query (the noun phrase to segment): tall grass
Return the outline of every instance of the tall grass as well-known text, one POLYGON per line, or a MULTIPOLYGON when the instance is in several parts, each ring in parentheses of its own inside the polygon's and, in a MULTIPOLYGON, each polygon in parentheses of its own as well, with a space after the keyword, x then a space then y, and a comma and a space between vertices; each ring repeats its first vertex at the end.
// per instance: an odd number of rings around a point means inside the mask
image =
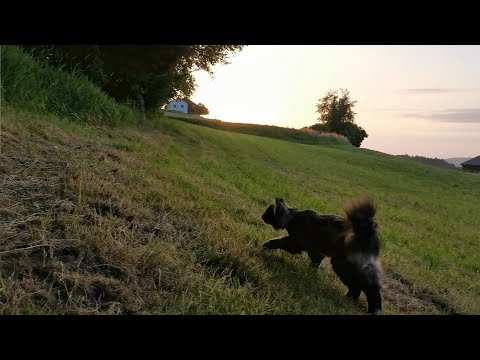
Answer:
POLYGON ((37 113, 54 114, 60 117, 82 122, 110 124, 135 123, 137 117, 134 111, 123 105, 117 103, 84 77, 80 74, 72 74, 50 67, 35 60, 28 54, 14 46, 4 44, 1 48, 1 82, 2 102, 17 108, 37 113))

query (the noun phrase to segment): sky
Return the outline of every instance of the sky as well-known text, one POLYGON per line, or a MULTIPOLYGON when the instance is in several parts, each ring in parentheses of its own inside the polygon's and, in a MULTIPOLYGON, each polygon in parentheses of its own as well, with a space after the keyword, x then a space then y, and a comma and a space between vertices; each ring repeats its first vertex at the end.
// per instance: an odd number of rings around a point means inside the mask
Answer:
POLYGON ((480 155, 480 46, 396 45, 383 46, 345 45, 249 45, 230 57, 228 65, 217 65, 213 67, 213 77, 203 71, 194 73, 198 88, 190 99, 195 102, 202 102, 209 110, 209 117, 224 121, 273 125, 294 128, 299 128, 315 124, 317 120, 316 106, 321 98, 330 90, 348 89, 351 100, 357 101, 354 108, 356 113, 355 122, 366 130, 369 136, 363 142, 361 147, 396 155, 403 154, 442 158, 461 157, 472 157, 480 155))

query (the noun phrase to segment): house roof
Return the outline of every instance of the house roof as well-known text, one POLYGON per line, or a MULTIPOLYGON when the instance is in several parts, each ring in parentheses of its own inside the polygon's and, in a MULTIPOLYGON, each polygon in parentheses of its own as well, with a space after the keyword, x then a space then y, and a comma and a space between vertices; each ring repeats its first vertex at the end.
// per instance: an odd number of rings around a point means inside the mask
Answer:
POLYGON ((480 165, 480 156, 478 156, 462 163, 461 165, 480 165))
POLYGON ((192 109, 198 105, 196 104, 192 101, 188 99, 184 98, 182 99, 180 99, 184 101, 188 104, 189 108, 193 108, 192 109))

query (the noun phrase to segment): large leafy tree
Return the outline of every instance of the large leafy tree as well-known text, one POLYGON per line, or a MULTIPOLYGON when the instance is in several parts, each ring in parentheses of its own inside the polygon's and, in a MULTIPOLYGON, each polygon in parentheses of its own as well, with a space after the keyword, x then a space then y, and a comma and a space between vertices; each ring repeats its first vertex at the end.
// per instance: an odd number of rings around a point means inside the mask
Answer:
POLYGON ((349 92, 345 89, 341 89, 341 94, 340 96, 336 90, 329 90, 324 97, 320 99, 317 105, 317 113, 321 114, 318 120, 319 122, 327 125, 333 131, 340 130, 345 123, 353 123, 356 114, 353 110, 356 101, 352 101, 349 96, 349 92))
POLYGON ((323 98, 319 99, 319 103, 317 105, 317 111, 320 115, 318 118, 318 124, 309 127, 317 131, 332 132, 346 136, 353 145, 359 147, 363 141, 368 135, 364 129, 356 124, 355 123, 355 116, 356 114, 353 109, 357 101, 351 101, 349 91, 345 89, 341 89, 340 95, 337 90, 329 90, 323 98))

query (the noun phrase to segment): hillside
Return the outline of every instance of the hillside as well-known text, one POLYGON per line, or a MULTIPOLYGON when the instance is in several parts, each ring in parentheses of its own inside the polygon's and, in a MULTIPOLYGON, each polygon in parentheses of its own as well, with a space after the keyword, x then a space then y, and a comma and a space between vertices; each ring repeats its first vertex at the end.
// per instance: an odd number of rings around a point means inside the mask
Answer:
POLYGON ((378 217, 383 243, 382 261, 386 272, 384 295, 384 314, 417 314, 480 313, 480 244, 479 239, 480 217, 480 178, 469 174, 429 166, 377 152, 341 145, 310 145, 213 129, 172 119, 157 118, 139 128, 129 127, 114 128, 76 123, 45 115, 35 116, 4 106, 2 112, 0 182, 0 314, 99 314, 363 314, 367 305, 363 294, 357 307, 343 299, 345 289, 333 273, 327 260, 318 271, 311 268, 306 257, 262 251, 260 244, 267 239, 281 234, 262 222, 260 216, 275 196, 281 196, 293 207, 340 214, 342 203, 352 196, 370 194, 378 204, 378 217))
POLYGON ((162 111, 165 117, 181 120, 189 123, 216 129, 239 133, 266 137, 313 145, 343 145, 349 147, 353 147, 346 137, 335 133, 322 133, 309 129, 299 129, 287 128, 269 125, 264 125, 227 122, 215 119, 211 119, 169 111, 162 111))

